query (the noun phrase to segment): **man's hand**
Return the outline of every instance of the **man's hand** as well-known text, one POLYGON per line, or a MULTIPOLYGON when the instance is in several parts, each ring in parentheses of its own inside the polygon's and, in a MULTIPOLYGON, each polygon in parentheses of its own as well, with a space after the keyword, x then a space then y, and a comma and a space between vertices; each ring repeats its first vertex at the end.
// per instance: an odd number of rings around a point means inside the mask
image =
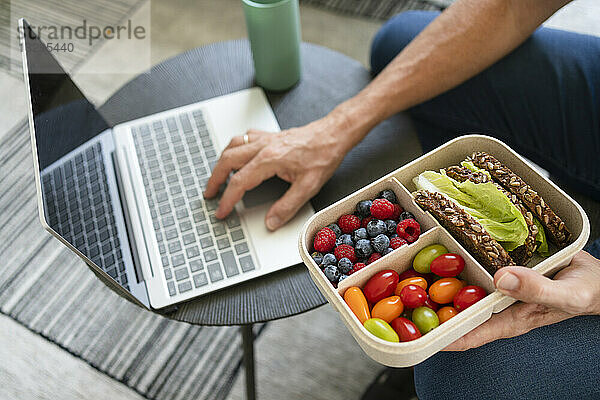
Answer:
POLYGON ((495 284, 499 291, 521 301, 494 315, 487 321, 444 349, 448 351, 462 351, 481 346, 498 339, 515 337, 526 333, 535 328, 556 323, 577 315, 592 314, 600 314, 600 261, 582 250, 574 257, 569 266, 557 273, 553 281, 526 267, 505 267, 495 273, 494 280, 495 284))
POLYGON ((215 214, 217 218, 224 218, 232 211, 235 205, 243 196, 246 191, 254 188, 270 177, 277 176, 291 184, 289 190, 271 207, 266 216, 265 222, 268 229, 275 230, 292 218, 296 213, 322 186, 332 175, 343 159, 344 155, 357 143, 342 132, 345 121, 335 115, 331 115, 299 128, 295 128, 277 133, 271 133, 252 130, 248 132, 248 143, 244 144, 243 136, 234 137, 222 154, 212 173, 204 193, 205 198, 212 198, 218 194, 220 186, 225 183, 231 172, 234 172, 222 196, 215 214))

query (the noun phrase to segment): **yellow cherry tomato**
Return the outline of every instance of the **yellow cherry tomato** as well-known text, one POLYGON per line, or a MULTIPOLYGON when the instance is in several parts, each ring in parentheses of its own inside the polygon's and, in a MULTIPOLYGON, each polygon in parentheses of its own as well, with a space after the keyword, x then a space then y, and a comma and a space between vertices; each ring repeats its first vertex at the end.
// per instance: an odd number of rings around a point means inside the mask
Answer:
POLYGON ((362 325, 366 321, 371 318, 368 304, 366 299, 361 289, 357 287, 350 287, 345 291, 344 296, 345 301, 353 312, 357 317, 362 325))
POLYGON ((435 302, 439 304, 444 304, 451 303, 456 293, 463 287, 461 281, 455 278, 442 278, 433 283, 429 289, 429 295, 431 299, 435 302))
POLYGON ((371 312, 372 318, 379 318, 389 323, 394 319, 400 316, 404 310, 404 306, 399 296, 392 296, 385 298, 376 303, 371 312))
POLYGON ((399 338, 397 334, 391 327, 388 323, 378 318, 371 318, 363 324, 366 329, 371 333, 376 336, 384 340, 392 342, 399 342, 399 338))
POLYGON ((445 306, 437 311, 437 313, 439 320, 440 324, 444 323, 445 322, 458 314, 458 312, 454 307, 450 306, 445 306))
POLYGON ((421 277, 412 277, 403 280, 399 282, 395 290, 395 295, 399 296, 403 288, 408 285, 415 285, 420 287, 426 290, 428 285, 426 279, 421 277))

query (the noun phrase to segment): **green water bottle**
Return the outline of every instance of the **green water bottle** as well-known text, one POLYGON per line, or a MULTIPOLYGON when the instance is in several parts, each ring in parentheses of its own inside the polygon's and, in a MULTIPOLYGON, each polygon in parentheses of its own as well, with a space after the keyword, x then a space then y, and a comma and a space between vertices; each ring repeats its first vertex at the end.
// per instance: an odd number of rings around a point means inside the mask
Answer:
POLYGON ((240 0, 242 1, 255 69, 255 83, 267 90, 276 91, 282 91, 290 88, 298 82, 301 76, 300 46, 301 38, 298 0, 240 0))

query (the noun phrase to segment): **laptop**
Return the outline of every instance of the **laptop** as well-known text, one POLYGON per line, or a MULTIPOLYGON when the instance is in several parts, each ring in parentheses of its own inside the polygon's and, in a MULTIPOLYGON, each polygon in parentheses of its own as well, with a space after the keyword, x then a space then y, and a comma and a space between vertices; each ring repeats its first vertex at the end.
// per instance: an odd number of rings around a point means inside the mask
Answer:
POLYGON ((275 232, 269 232, 263 223, 266 212, 282 192, 263 185, 245 197, 225 220, 219 220, 214 215, 219 199, 204 200, 202 192, 220 153, 234 136, 243 134, 250 128, 276 132, 279 126, 263 91, 257 87, 154 114, 146 117, 111 126, 79 89, 27 23, 21 18, 23 66, 29 101, 29 118, 40 219, 45 228, 79 256, 97 273, 115 283, 114 288, 126 297, 148 308, 160 309, 300 263, 297 247, 297 235, 303 224, 315 212, 308 203, 290 223, 275 232))

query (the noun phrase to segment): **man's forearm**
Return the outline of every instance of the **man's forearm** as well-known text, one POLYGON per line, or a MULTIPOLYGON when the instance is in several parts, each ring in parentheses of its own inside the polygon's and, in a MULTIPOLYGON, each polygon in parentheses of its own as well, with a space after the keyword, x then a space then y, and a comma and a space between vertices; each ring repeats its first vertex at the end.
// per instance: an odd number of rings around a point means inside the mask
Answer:
POLYGON ((459 0, 432 22, 364 89, 355 97, 339 105, 330 115, 346 126, 350 144, 355 145, 376 125, 393 114, 430 99, 458 85, 479 73, 509 53, 526 40, 537 27, 570 0, 459 0))

